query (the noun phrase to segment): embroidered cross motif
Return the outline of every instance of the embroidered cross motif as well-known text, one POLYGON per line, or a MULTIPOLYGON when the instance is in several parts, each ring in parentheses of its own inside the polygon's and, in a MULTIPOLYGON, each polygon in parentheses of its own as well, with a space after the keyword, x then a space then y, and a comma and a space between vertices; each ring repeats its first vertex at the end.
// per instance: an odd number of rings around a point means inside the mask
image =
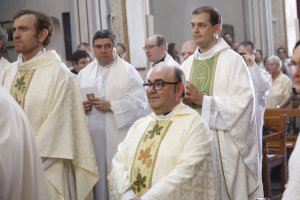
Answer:
POLYGON ((160 132, 163 128, 163 126, 160 126, 156 123, 152 130, 148 131, 149 136, 150 135, 149 139, 151 139, 156 135, 160 135, 160 132))
POLYGON ((205 80, 205 76, 202 74, 200 74, 197 78, 197 80, 201 81, 205 80))
POLYGON ((15 87, 22 93, 24 93, 24 92, 26 88, 25 83, 24 79, 25 81, 25 76, 21 76, 20 78, 17 78, 16 83, 14 86, 15 87))
POLYGON ((144 176, 142 177, 141 173, 139 171, 137 175, 136 181, 134 181, 133 186, 134 190, 137 190, 135 191, 140 192, 141 190, 141 188, 146 188, 146 186, 145 182, 147 178, 148 177, 144 176))

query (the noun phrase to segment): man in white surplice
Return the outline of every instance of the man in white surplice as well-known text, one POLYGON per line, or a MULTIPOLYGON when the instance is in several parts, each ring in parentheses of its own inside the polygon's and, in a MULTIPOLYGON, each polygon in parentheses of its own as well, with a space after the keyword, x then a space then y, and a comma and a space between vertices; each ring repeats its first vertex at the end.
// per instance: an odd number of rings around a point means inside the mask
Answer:
POLYGON ((110 169, 111 161, 113 156, 117 150, 117 145, 125 138, 127 130, 134 122, 145 114, 145 110, 147 106, 146 94, 142 86, 143 82, 140 76, 134 67, 119 57, 114 50, 115 41, 115 37, 109 30, 102 30, 95 33, 93 40, 93 46, 96 59, 79 72, 77 79, 81 92, 85 111, 88 117, 91 135, 96 155, 98 166, 103 177, 97 184, 94 191, 96 199, 107 200, 108 196, 107 181, 106 176, 110 169))
POLYGON ((242 55, 248 67, 254 87, 256 99, 256 124, 258 137, 259 151, 259 160, 260 172, 261 174, 262 160, 262 135, 264 120, 264 114, 266 106, 266 96, 267 92, 271 85, 271 81, 272 81, 270 74, 264 69, 257 65, 254 60, 254 46, 252 42, 250 41, 244 41, 239 44, 237 52, 241 55, 242 55))
POLYGON ((42 160, 42 166, 47 180, 49 193, 51 199, 57 199, 68 200, 72 199, 83 200, 91 196, 93 187, 99 179, 99 175, 93 147, 80 97, 79 91, 74 78, 66 66, 61 60, 55 50, 46 51, 45 47, 49 44, 53 28, 52 21, 50 17, 39 11, 28 9, 24 9, 17 12, 14 17, 13 27, 14 29, 14 43, 16 52, 20 53, 16 62, 9 65, 4 72, 3 81, 3 86, 14 98, 24 110, 31 124, 36 143, 42 160))
POLYGON ((194 10, 192 18, 192 34, 198 47, 193 56, 191 56, 182 64, 182 68, 186 76, 189 81, 186 85, 186 94, 184 98, 184 102, 199 111, 204 119, 208 124, 212 131, 214 145, 216 150, 214 157, 215 174, 218 181, 216 182, 218 189, 219 199, 232 199, 236 200, 245 199, 255 199, 263 196, 262 189, 261 180, 258 169, 258 142, 255 123, 255 97, 253 85, 248 69, 242 57, 231 49, 229 46, 222 38, 218 39, 218 35, 222 28, 220 13, 214 8, 207 6, 194 10))
POLYGON ((146 77, 148 78, 154 67, 159 66, 173 66, 180 67, 180 64, 174 60, 172 56, 167 52, 167 49, 166 44, 167 46, 166 40, 164 36, 159 34, 155 34, 150 36, 145 40, 145 45, 143 48, 145 52, 149 62, 151 62, 151 64, 150 68, 147 73, 146 77))
POLYGON ((45 178, 42 170, 40 157, 36 147, 29 122, 24 113, 11 96, 0 86, 0 147, 1 152, 0 157, 0 198, 4 200, 30 199, 31 200, 49 199, 48 195, 48 191, 45 178))
POLYGON ((132 199, 136 200, 140 199, 147 200, 212 200, 216 199, 216 194, 214 180, 212 157, 212 137, 209 128, 196 111, 185 105, 181 102, 184 91, 184 76, 182 70, 176 67, 160 66, 154 68, 147 81, 144 85, 146 89, 149 103, 154 112, 147 116, 139 120, 130 128, 125 139, 118 147, 118 151, 113 160, 112 171, 108 178, 112 200, 127 200, 132 199))

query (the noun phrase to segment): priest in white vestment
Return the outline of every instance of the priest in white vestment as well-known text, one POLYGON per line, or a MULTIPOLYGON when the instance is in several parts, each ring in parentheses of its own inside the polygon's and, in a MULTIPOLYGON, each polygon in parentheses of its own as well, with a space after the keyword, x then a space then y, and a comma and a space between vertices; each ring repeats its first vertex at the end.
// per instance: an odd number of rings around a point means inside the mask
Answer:
POLYGON ((154 200, 212 200, 216 199, 216 194, 214 180, 212 157, 212 140, 211 133, 207 125, 201 118, 198 113, 181 102, 184 91, 184 77, 183 73, 179 68, 173 67, 162 66, 160 67, 155 67, 144 85, 147 91, 147 95, 149 103, 154 112, 147 116, 139 120, 130 128, 124 141, 119 145, 117 154, 114 156, 112 170, 108 178, 110 188, 111 200, 127 200, 131 199, 154 200))
POLYGON ((67 200, 72 199, 83 200, 89 197, 93 187, 99 179, 99 175, 94 152, 77 85, 75 80, 68 69, 54 50, 47 51, 43 48, 49 43, 52 29, 51 18, 38 11, 26 9, 18 12, 14 17, 14 36, 15 50, 20 54, 17 61, 11 64, 4 72, 3 85, 11 94, 22 108, 29 119, 42 162, 44 173, 48 182, 49 195, 51 199, 62 199, 67 200), (42 23, 44 28, 41 30, 36 29, 36 23, 42 23), (44 20, 37 21, 38 16, 44 20))
POLYGON ((242 57, 231 49, 229 46, 222 38, 218 39, 217 36, 221 30, 221 14, 213 7, 205 6, 194 10, 192 18, 192 32, 194 39, 198 46, 193 56, 190 56, 181 66, 186 76, 189 81, 186 85, 186 94, 183 102, 197 110, 208 124, 212 132, 213 140, 216 152, 214 156, 215 175, 218 180, 216 181, 219 199, 231 199, 238 200, 255 199, 258 197, 263 197, 262 181, 259 175, 258 152, 258 142, 255 123, 255 97, 253 85, 248 69, 242 57))
POLYGON ((103 177, 97 184, 94 191, 97 200, 104 200, 108 199, 108 194, 107 181, 106 177, 109 172, 113 155, 116 153, 118 144, 124 139, 129 128, 136 120, 144 116, 147 105, 146 95, 142 85, 143 81, 135 68, 117 55, 114 49, 114 36, 110 31, 102 30, 95 33, 93 40, 94 55, 96 59, 79 72, 77 77, 78 85, 81 91, 83 102, 88 119, 92 139, 95 150, 98 166, 103 177))
POLYGON ((1 86, 0 89, 0 150, 0 199, 5 200, 17 200, 21 199, 30 200, 49 200, 48 191, 45 178, 42 170, 40 157, 36 147, 29 122, 21 109, 10 95, 1 86))
POLYGON ((266 98, 267 92, 271 86, 271 82, 272 80, 270 75, 266 70, 262 68, 255 62, 254 57, 254 46, 252 42, 250 41, 244 41, 239 44, 237 51, 240 55, 242 55, 248 67, 252 81, 253 81, 254 88, 256 99, 256 123, 258 139, 259 149, 259 169, 261 175, 262 163, 262 141, 264 118, 264 114, 266 106, 266 98))
POLYGON ((164 36, 159 34, 154 34, 156 35, 149 36, 145 41, 145 46, 143 47, 149 62, 150 62, 150 68, 147 73, 146 78, 147 79, 151 73, 153 69, 153 67, 160 66, 173 66, 180 67, 180 64, 174 60, 172 56, 168 54, 166 44, 166 40, 164 36))

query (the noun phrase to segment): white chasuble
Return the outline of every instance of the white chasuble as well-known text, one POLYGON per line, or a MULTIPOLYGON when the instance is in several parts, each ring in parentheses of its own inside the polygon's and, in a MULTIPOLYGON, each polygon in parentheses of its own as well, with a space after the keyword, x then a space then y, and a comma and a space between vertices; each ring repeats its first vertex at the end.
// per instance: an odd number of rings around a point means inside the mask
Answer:
POLYGON ((20 199, 29 200, 48 200, 48 190, 45 177, 42 170, 40 157, 36 147, 29 122, 24 113, 11 96, 0 86, 0 114, 1 112, 0 121, 0 200, 16 200, 20 199))
POLYGON ((213 141, 216 151, 214 157, 215 175, 218 180, 216 184, 218 188, 219 199, 236 199, 240 200, 247 199, 255 199, 263 196, 261 180, 258 169, 258 143, 255 120, 255 96, 252 81, 246 65, 242 57, 238 54, 230 49, 230 48, 223 39, 219 39, 216 45, 204 53, 199 53, 198 48, 193 55, 189 57, 181 66, 188 81, 191 76, 192 63, 194 59, 203 60, 209 59, 219 53, 215 74, 212 96, 204 96, 201 115, 208 124, 213 134, 213 141))
POLYGON ((152 114, 137 121, 130 129, 124 141, 119 145, 117 154, 113 157, 112 171, 108 177, 109 181, 110 193, 111 200, 125 199, 126 193, 130 192, 144 200, 212 200, 216 198, 213 170, 211 146, 212 139, 210 131, 208 127, 202 120, 196 111, 181 103, 174 108, 172 112, 165 116, 159 116, 152 114))
POLYGON ((6 59, 3 57, 1 57, 0 60, 0 85, 2 85, 2 81, 3 75, 4 70, 9 66, 10 62, 6 59))
POLYGON ((87 114, 92 140, 95 150, 98 166, 103 177, 97 184, 94 191, 96 199, 104 200, 108 199, 108 194, 107 181, 106 177, 109 172, 113 155, 116 153, 118 144, 124 139, 129 128, 136 120, 144 116, 147 105, 146 95, 142 85, 143 81, 137 71, 128 63, 115 54, 114 61, 109 66, 103 67, 99 65, 97 59, 96 59, 84 68, 77 77, 77 81, 82 95, 82 101, 85 101, 85 91, 93 91, 95 97, 105 99, 111 103, 112 112, 102 112, 93 107, 91 112, 87 114))
POLYGON ((20 56, 18 61, 11 64, 5 72, 3 81, 3 85, 12 95, 22 107, 30 121, 42 161, 44 173, 48 181, 48 186, 52 199, 86 199, 92 191, 93 187, 99 179, 99 175, 94 152, 84 113, 83 107, 75 80, 55 51, 49 51, 45 52, 41 52, 33 58, 23 63, 20 56))

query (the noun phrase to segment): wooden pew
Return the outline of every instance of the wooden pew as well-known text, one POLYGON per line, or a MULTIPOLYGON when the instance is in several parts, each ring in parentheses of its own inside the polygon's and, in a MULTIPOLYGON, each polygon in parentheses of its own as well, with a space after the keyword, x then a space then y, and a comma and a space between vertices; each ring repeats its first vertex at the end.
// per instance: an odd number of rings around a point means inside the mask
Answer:
POLYGON ((282 194, 275 196, 271 194, 271 169, 277 166, 281 167, 280 168, 280 177, 281 193, 284 193, 285 185, 287 181, 287 155, 286 144, 287 140, 286 125, 286 115, 277 115, 273 116, 265 116, 264 121, 265 119, 265 125, 271 128, 276 131, 272 133, 263 137, 263 178, 264 192, 265 196, 271 199, 275 199, 280 198, 282 194))
MULTIPOLYGON (((289 118, 293 118, 292 121, 292 126, 294 125, 295 127, 295 117, 300 117, 300 109, 266 109, 265 112, 265 117, 272 116, 286 115, 288 119, 289 118)), ((296 135, 287 135, 287 151, 288 157, 290 156, 294 148, 296 143, 297 137, 296 135)))

